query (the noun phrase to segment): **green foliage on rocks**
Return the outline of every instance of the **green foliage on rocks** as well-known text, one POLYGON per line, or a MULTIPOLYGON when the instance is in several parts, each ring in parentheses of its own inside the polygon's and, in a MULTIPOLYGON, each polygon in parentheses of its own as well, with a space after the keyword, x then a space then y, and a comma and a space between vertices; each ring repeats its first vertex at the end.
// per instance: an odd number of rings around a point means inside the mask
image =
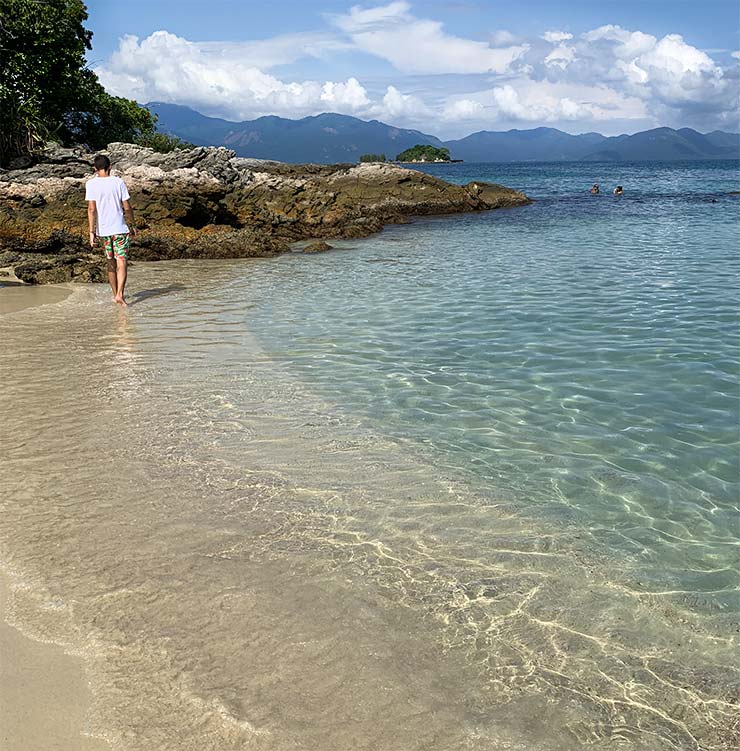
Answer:
POLYGON ((359 160, 361 163, 384 162, 386 161, 386 154, 362 154, 359 160))
MULTIPOLYGON (((113 141, 137 141, 155 138, 156 116, 130 100, 109 95, 86 64, 85 52, 91 48, 92 32, 83 26, 88 17, 85 3, 80 0, 0 0, 0 167, 19 157, 28 157, 51 139, 63 144, 82 143, 96 150, 113 141)), ((163 146, 171 146, 167 136, 155 141, 163 146)))
POLYGON ((159 132, 148 132, 139 136, 135 142, 140 145, 148 147, 159 153, 169 153, 176 150, 191 149, 196 147, 194 145, 177 137, 159 132))
POLYGON ((396 160, 402 162, 421 162, 450 161, 450 153, 448 148, 440 148, 429 145, 418 144, 397 155, 396 160))

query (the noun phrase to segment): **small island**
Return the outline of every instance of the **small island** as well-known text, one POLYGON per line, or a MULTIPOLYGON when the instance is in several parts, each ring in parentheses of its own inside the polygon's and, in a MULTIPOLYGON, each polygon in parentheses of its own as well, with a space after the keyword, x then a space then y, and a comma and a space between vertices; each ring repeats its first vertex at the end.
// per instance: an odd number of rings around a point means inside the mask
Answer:
POLYGON ((397 155, 396 161, 409 163, 430 162, 440 163, 441 162, 451 162, 449 149, 442 147, 435 147, 430 145, 418 144, 397 155))
MULTIPOLYGON (((437 147, 426 144, 417 144, 412 147, 398 154, 393 162, 398 163, 442 163, 459 162, 463 160, 455 160, 451 159, 449 149, 442 147, 437 147)), ((359 163, 386 163, 387 159, 385 154, 366 153, 359 157, 359 163)))

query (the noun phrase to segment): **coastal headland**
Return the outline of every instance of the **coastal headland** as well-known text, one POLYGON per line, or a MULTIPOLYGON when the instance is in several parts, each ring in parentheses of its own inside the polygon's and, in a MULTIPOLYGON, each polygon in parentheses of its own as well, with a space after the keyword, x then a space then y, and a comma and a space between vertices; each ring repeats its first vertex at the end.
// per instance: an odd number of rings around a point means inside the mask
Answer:
MULTIPOLYGON (((134 244, 133 260, 150 261, 184 258, 239 258, 272 256, 290 250, 291 243, 302 240, 363 237, 378 231, 386 224, 404 222, 408 217, 480 211, 528 204, 531 200, 524 193, 492 183, 474 182, 460 187, 420 172, 388 164, 298 165, 236 157, 234 151, 221 147, 199 147, 162 154, 145 147, 124 143, 111 143, 106 152, 130 191, 140 233, 134 244)), ((0 267, 11 268, 17 277, 28 284, 105 281, 105 270, 101 252, 91 252, 85 241, 84 184, 91 175, 92 154, 84 149, 52 146, 32 166, 0 172, 0 267)))

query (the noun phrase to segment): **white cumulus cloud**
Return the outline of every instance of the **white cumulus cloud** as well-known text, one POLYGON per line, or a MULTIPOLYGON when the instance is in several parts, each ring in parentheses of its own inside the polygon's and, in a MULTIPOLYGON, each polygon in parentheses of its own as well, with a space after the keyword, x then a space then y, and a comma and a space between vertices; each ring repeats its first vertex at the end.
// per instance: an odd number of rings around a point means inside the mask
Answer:
POLYGON ((542 37, 545 41, 553 43, 557 43, 568 40, 573 38, 573 35, 571 33, 560 31, 546 31, 542 37))
MULTIPOLYGON (((353 114, 370 103, 365 90, 356 78, 351 77, 344 81, 283 81, 258 67, 260 49, 265 49, 266 45, 201 43, 193 42, 165 31, 157 31, 142 40, 130 35, 121 38, 118 49, 107 62, 95 71, 105 87, 115 94, 133 98, 140 102, 161 101, 186 104, 207 114, 214 114, 236 119, 245 119, 265 114, 280 114, 288 117, 330 110, 353 114)), ((265 68, 283 58, 272 47, 265 68)))
POLYGON ((544 63, 548 66, 564 69, 572 62, 575 60, 575 48, 569 45, 559 44, 544 58, 544 63))
POLYGON ((479 101, 466 98, 452 101, 447 103, 442 112, 443 119, 454 122, 460 121, 473 120, 482 116, 485 111, 484 105, 479 101))
POLYGON ((656 124, 687 125, 693 120, 706 122, 716 127, 730 120, 730 113, 736 108, 738 89, 728 78, 722 68, 705 52, 691 45, 680 35, 668 34, 661 38, 638 31, 629 30, 616 25, 606 25, 566 39, 558 32, 548 32, 544 36, 553 46, 546 50, 535 46, 521 61, 520 76, 512 84, 541 81, 607 87, 616 94, 642 100, 646 114, 656 124))
POLYGON ((553 96, 539 90, 537 97, 532 97, 530 92, 522 93, 509 84, 493 89, 492 93, 494 104, 501 115, 517 120, 533 122, 546 122, 581 119, 588 117, 593 114, 588 108, 566 96, 553 96))
POLYGON ((333 107, 344 108, 348 106, 351 110, 358 110, 370 104, 370 101, 365 90, 360 84, 356 78, 352 77, 345 82, 326 82, 323 86, 321 96, 321 101, 333 107))
POLYGON ((564 123, 573 121, 586 122, 607 122, 617 119, 621 121, 644 119, 647 115, 644 103, 639 98, 625 96, 603 85, 590 86, 568 83, 555 83, 548 81, 521 80, 493 88, 490 94, 498 117, 524 123, 564 123))
POLYGON ((512 63, 526 51, 526 45, 497 48, 485 43, 448 34, 444 31, 442 23, 433 20, 417 18, 410 13, 410 5, 406 2, 393 2, 387 5, 373 8, 352 7, 348 13, 331 16, 333 23, 350 37, 356 48, 386 60, 404 73, 433 74, 455 73, 462 74, 487 73, 503 73, 508 71, 512 63))
POLYGON ((634 60, 635 65, 647 74, 647 83, 658 96, 668 104, 674 104, 705 99, 710 94, 722 88, 724 83, 722 71, 706 53, 686 43, 680 35, 670 34, 661 39, 650 49, 634 60))
POLYGON ((737 128, 740 50, 728 54, 723 65, 676 33, 658 37, 611 23, 579 34, 552 28, 524 39, 505 30, 481 31, 477 40, 452 34, 437 20, 420 17, 406 0, 396 0, 373 6, 355 5, 345 12, 325 16, 326 28, 250 41, 198 42, 161 30, 143 38, 123 36, 115 53, 95 70, 110 92, 142 102, 158 100, 189 105, 203 113, 237 120, 272 114, 295 118, 330 111, 385 120, 393 124, 447 134, 454 130, 507 127, 517 123, 550 123, 566 127, 604 130, 689 125, 707 130, 722 127, 737 128), (312 74, 302 73, 308 60, 312 74), (377 58, 368 65, 367 55, 377 58))
POLYGON ((404 94, 392 85, 387 87, 386 92, 382 99, 381 103, 371 108, 371 114, 375 117, 384 118, 403 123, 429 116, 431 111, 420 98, 408 94, 404 94))
MULTIPOLYGON (((713 99, 726 88, 722 70, 709 55, 686 42, 679 34, 669 34, 660 39, 638 31, 629 31, 610 24, 586 33, 575 43, 577 56, 589 66, 593 77, 608 81, 646 99, 656 98, 667 106, 679 106, 687 102, 713 99)), ((586 74, 582 68, 574 72, 582 81, 586 74)))
POLYGON ((611 53, 616 57, 622 59, 633 58, 651 49, 656 42, 656 38, 651 35, 636 31, 628 31, 617 25, 606 25, 585 33, 581 36, 582 40, 589 43, 604 41, 610 45, 611 53))

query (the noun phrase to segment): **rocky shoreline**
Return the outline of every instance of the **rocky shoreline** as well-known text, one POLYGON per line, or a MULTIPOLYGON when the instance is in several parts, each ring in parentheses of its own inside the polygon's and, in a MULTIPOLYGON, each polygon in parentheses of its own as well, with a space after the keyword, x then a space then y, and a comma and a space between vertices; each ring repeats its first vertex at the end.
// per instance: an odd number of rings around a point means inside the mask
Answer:
MULTIPOLYGON (((478 182, 459 187, 421 172, 386 164, 296 165, 236 157, 233 151, 220 147, 202 147, 163 154, 133 144, 113 143, 107 149, 115 170, 128 184, 140 232, 131 249, 135 262, 182 258, 238 258, 271 256, 288 251, 294 241, 362 237, 378 231, 386 224, 406 221, 407 217, 478 211, 530 204, 525 194, 499 185, 478 182)), ((84 184, 92 174, 92 154, 80 148, 64 149, 52 145, 36 165, 0 172, 0 267, 9 267, 25 283, 96 282, 106 279, 102 254, 87 247, 84 184)), ((329 246, 315 243, 307 252, 319 252, 329 246)))

